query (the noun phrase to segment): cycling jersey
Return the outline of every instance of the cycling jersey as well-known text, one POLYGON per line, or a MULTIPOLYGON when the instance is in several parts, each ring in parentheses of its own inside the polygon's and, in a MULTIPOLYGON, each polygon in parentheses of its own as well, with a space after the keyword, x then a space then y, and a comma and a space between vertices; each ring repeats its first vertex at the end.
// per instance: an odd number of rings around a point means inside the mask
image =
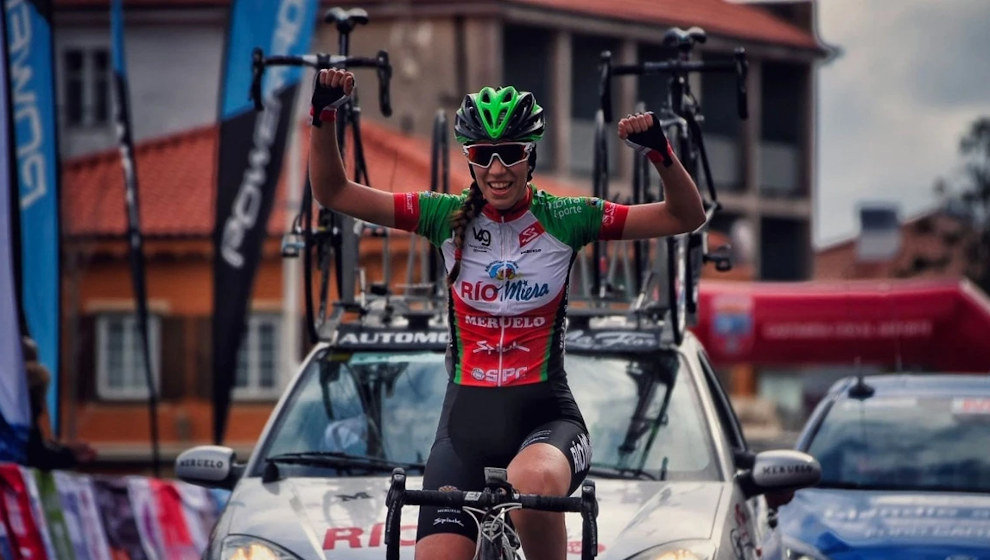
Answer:
MULTIPOLYGON (((556 197, 530 185, 525 199, 508 211, 501 212, 486 204, 482 212, 465 229, 459 276, 450 290, 451 310, 450 376, 455 384, 493 387, 536 383, 563 376, 564 321, 570 268, 578 251, 590 241, 621 238, 628 207, 589 197, 556 197)), ((468 193, 466 189, 461 195, 446 195, 429 192, 395 194, 395 227, 419 233, 440 249, 448 273, 455 261, 450 216, 460 208, 468 193)))

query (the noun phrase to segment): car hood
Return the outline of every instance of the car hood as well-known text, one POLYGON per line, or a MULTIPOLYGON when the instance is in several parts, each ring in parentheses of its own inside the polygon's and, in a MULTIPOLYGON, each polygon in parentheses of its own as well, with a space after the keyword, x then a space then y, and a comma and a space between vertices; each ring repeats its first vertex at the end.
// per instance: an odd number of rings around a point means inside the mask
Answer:
MULTIPOLYGON (((385 476, 344 478, 289 478, 266 484, 256 477, 242 479, 232 494, 224 514, 225 534, 239 534, 255 536, 274 542, 305 559, 381 559, 384 553, 385 500, 388 484, 385 476)), ((601 559, 622 558, 652 546, 676 540, 709 538, 724 489, 721 482, 679 482, 596 480, 599 509, 598 522, 601 559)), ((415 540, 418 507, 407 506, 402 509, 402 557, 412 559, 415 540)), ((579 513, 568 514, 567 526, 570 555, 580 557, 581 521, 579 513)), ((421 488, 422 477, 410 477, 408 488, 421 488)))
POLYGON ((833 560, 848 558, 873 559, 901 557, 908 550, 912 559, 925 560, 970 560, 990 558, 990 496, 976 494, 818 489, 806 489, 797 492, 793 500, 779 510, 780 529, 784 535, 810 545, 833 560))

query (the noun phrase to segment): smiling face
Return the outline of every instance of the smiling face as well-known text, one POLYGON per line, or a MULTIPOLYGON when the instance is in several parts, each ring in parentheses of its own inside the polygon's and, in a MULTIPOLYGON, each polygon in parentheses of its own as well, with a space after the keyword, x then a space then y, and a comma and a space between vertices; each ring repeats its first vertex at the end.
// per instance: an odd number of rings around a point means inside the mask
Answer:
POLYGON ((510 166, 503 165, 499 159, 495 158, 491 165, 487 168, 474 168, 475 176, 486 201, 497 210, 507 210, 511 208, 526 196, 528 170, 528 164, 525 160, 510 166))

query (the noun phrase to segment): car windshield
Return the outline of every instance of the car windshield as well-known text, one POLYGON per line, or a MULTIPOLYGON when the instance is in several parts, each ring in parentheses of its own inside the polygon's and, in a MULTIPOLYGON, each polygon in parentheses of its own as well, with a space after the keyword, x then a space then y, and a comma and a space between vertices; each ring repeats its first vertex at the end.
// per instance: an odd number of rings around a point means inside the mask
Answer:
POLYGON ((910 397, 889 397, 839 401, 832 408, 822 423, 808 450, 820 462, 823 472, 821 486, 875 489, 903 489, 990 492, 990 402, 990 398, 910 397))
MULTIPOLYGON (((263 458, 304 453, 333 454, 333 461, 325 465, 313 464, 319 461, 302 461, 288 466, 296 476, 367 474, 368 470, 340 468, 340 454, 409 464, 425 462, 435 435, 448 378, 442 352, 401 353, 357 352, 343 355, 326 352, 312 358, 279 415, 263 447, 263 458)), ((593 357, 567 354, 566 363, 569 384, 589 427, 593 446, 593 467, 606 476, 665 479, 717 480, 720 474, 695 386, 680 357, 672 353, 637 361, 618 357, 593 357)), ((253 474, 260 474, 263 460, 253 474)))

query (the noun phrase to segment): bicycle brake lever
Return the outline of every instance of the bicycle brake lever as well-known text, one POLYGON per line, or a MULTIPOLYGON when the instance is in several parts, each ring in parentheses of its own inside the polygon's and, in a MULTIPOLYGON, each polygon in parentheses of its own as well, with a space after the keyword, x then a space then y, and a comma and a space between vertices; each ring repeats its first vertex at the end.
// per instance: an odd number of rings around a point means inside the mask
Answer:
POLYGON ((390 81, 392 70, 387 51, 380 50, 377 55, 378 61, 377 70, 379 82, 379 103, 381 112, 386 118, 392 115, 392 109, 390 101, 390 81))
POLYGON ((602 51, 600 61, 600 78, 599 87, 600 105, 603 112, 605 124, 612 122, 611 93, 611 84, 610 86, 611 77, 612 55, 610 51, 602 51))
POLYGON ((737 86, 737 110, 741 119, 748 120, 748 98, 746 81, 748 73, 748 63, 745 50, 744 48, 737 48, 734 52, 734 56, 736 64, 737 86))

